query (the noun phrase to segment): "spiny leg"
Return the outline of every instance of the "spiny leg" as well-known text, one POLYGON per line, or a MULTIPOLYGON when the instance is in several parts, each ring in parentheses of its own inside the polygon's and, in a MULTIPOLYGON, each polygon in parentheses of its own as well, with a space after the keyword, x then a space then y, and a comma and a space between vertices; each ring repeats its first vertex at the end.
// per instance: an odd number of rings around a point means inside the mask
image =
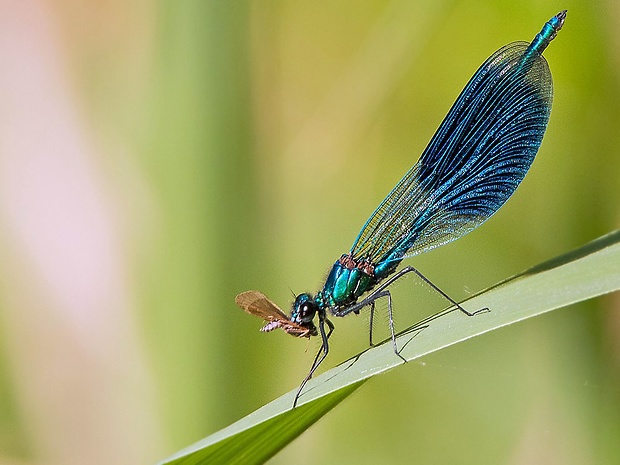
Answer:
POLYGON ((407 266, 386 280, 361 302, 352 306, 337 314, 337 316, 344 316, 352 311, 356 311, 376 300, 376 296, 380 295, 383 291, 397 280, 409 273, 413 272, 428 285, 461 311, 468 316, 473 316, 479 313, 489 312, 491 310, 486 307, 478 310, 474 312, 470 312, 465 309, 458 303, 415 268, 411 266, 407 266))
POLYGON ((401 276, 412 271, 428 285, 432 288, 447 300, 458 308, 462 312, 468 316, 473 316, 479 313, 489 312, 490 311, 488 307, 483 308, 475 311, 476 312, 470 312, 465 309, 457 302, 453 299, 427 278, 417 269, 411 266, 408 266, 395 275, 396 279, 401 276))
POLYGON ((370 319, 369 338, 369 342, 371 347, 374 346, 373 341, 373 332, 374 322, 375 304, 374 299, 370 304, 371 309, 370 310, 370 319))
MULTIPOLYGON (((387 289, 377 294, 375 300, 381 297, 387 297, 388 301, 388 308, 389 324, 394 353, 406 363, 407 361, 399 352, 397 345, 393 319, 392 302, 391 294, 387 289)), ((372 303, 374 307, 374 299, 372 303)))
POLYGON ((371 306, 371 317, 370 340, 372 346, 372 324, 374 317, 375 301, 383 297, 388 297, 388 306, 389 324, 393 346, 395 354, 405 362, 408 361, 400 355, 397 346, 394 326, 391 295, 389 291, 384 288, 393 281, 389 280, 386 285, 382 286, 373 292, 366 298, 362 301, 347 308, 340 312, 335 313, 336 316, 344 316, 349 313, 358 311, 367 306, 371 306))
POLYGON ((292 409, 295 408, 302 391, 306 384, 312 377, 314 373, 327 356, 329 351, 329 345, 328 340, 334 329, 333 323, 328 319, 323 316, 319 318, 319 328, 322 339, 322 346, 319 350, 316 356, 309 372, 302 382, 295 396, 292 409), (329 330, 326 334, 324 326, 325 322, 328 326, 329 330))

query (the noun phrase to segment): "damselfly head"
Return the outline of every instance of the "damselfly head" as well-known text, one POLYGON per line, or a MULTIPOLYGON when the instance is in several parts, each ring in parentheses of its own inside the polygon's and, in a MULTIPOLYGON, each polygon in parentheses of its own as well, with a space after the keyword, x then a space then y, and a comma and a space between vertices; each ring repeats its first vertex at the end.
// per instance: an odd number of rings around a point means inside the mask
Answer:
POLYGON ((291 314, 291 321, 306 327, 310 324, 314 327, 313 320, 318 310, 318 307, 311 295, 304 293, 297 296, 294 302, 291 314))

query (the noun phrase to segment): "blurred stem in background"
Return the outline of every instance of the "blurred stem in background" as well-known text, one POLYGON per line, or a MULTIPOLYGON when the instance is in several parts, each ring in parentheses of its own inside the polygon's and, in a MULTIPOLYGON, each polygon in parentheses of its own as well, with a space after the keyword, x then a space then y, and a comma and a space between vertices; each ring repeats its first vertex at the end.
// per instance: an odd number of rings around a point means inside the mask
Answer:
POLYGON ((166 340, 152 339, 151 344, 157 355, 166 423, 176 445, 189 436, 199 437, 207 427, 248 411, 242 397, 231 396, 231 386, 241 391, 253 364, 252 360, 239 357, 235 349, 245 340, 230 323, 228 312, 232 306, 231 291, 250 279, 246 257, 258 257, 251 252, 262 249, 255 185, 248 41, 249 27, 248 6, 246 2, 194 2, 178 3, 161 2, 156 81, 153 91, 154 121, 153 143, 144 160, 158 187, 162 221, 162 231, 153 267, 149 267, 149 285, 147 289, 147 312, 153 312, 157 327, 155 334, 166 334, 166 340))

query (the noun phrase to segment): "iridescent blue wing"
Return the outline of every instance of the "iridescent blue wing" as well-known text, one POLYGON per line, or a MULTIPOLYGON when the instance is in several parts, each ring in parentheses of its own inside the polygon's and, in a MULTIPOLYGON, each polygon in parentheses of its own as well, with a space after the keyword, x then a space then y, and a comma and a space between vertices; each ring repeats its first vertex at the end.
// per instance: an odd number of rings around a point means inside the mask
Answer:
POLYGON ((418 254, 461 237, 481 224, 492 215, 508 200, 525 176, 533 161, 542 140, 551 111, 553 89, 551 76, 546 60, 537 52, 531 52, 526 42, 516 42, 505 46, 496 52, 481 66, 461 93, 419 160, 394 188, 367 221, 350 251, 358 259, 365 258, 376 264, 387 261, 398 261, 405 257, 418 254))

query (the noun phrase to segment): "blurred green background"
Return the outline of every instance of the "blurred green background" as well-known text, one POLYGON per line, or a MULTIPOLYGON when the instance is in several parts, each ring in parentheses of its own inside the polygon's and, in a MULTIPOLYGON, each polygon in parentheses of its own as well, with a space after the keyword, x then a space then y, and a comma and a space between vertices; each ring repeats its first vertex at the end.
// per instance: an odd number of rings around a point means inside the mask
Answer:
MULTIPOLYGON (((0 329, 0 464, 149 464, 229 424, 299 384, 320 344, 287 337, 284 333, 259 334, 261 323, 234 306, 236 293, 257 288, 287 309, 293 292, 316 292, 334 261, 348 250, 367 217, 417 158, 474 70, 496 49, 514 40, 531 40, 549 18, 562 9, 570 10, 563 30, 545 53, 554 77, 555 101, 546 136, 533 168, 512 200, 490 221, 467 237, 411 261, 457 300, 619 227, 620 213, 620 4, 616 1, 369 1, 365 2, 65 1, 4 2, 0 8, 0 258, 2 265, 0 329)), ((271 461, 275 464, 351 463, 620 464, 620 297, 616 294, 515 325, 448 349, 373 380, 271 461)), ((411 277, 395 287, 396 319, 400 329, 443 308, 444 303, 411 277)), ((337 320, 327 368, 366 348, 368 315, 337 320)), ((376 326, 387 337, 384 313, 376 326)))

